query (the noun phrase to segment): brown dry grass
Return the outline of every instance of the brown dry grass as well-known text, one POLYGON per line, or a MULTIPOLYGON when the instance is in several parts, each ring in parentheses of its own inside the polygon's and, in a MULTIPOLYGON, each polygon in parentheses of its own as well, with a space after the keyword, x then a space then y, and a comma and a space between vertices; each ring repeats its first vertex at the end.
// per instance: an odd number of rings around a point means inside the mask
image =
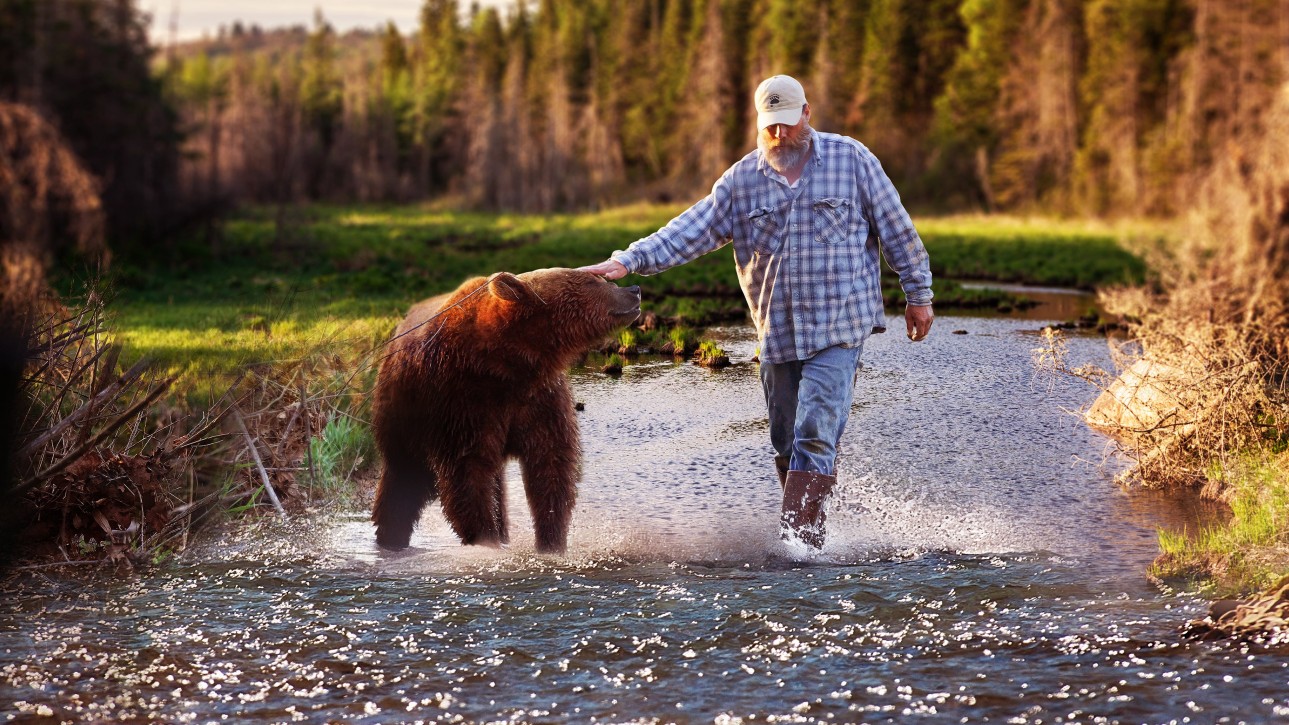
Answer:
MULTIPOLYGON (((1160 487, 1204 485, 1204 496, 1221 500, 1228 494, 1223 478, 1206 475, 1216 465, 1225 468, 1246 451, 1283 446, 1289 435, 1289 143, 1289 88, 1287 84, 1263 118, 1263 127, 1242 145, 1231 145, 1218 171, 1208 180, 1183 242, 1149 260, 1159 278, 1150 286, 1108 290, 1102 293, 1104 309, 1127 322, 1127 341, 1115 347, 1117 373, 1143 371, 1159 410, 1139 412, 1133 421, 1104 426, 1138 462, 1132 477, 1143 485, 1160 487)), ((1040 362, 1106 384, 1096 371, 1064 369, 1059 340, 1054 340, 1040 356, 1040 362)))
MULTIPOLYGON (((1152 457, 1140 472, 1142 479, 1163 484, 1198 482, 1212 461, 1225 465, 1229 456, 1282 441, 1289 432, 1289 401, 1285 381, 1289 368, 1289 144, 1289 89, 1287 85, 1266 117, 1260 141, 1231 148, 1219 172, 1208 182, 1186 241, 1170 259, 1158 259, 1153 267, 1161 272, 1160 289, 1121 290, 1104 295, 1106 310, 1129 318, 1138 356, 1182 371, 1185 384, 1170 383, 1184 403, 1182 414, 1162 434, 1178 438, 1168 454, 1152 457)), ((1225 493, 1220 483, 1205 492, 1218 499, 1225 493)))

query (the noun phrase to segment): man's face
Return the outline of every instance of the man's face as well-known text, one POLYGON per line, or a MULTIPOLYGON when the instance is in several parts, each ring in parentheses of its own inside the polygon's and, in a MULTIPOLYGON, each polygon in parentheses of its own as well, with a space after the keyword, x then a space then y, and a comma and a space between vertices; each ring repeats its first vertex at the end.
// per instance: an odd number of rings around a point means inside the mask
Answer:
POLYGON ((806 129, 809 124, 809 108, 808 103, 803 109, 802 115, 796 125, 790 126, 783 124, 771 124, 760 131, 761 140, 766 149, 774 149, 785 148, 792 149, 800 147, 807 135, 806 129))

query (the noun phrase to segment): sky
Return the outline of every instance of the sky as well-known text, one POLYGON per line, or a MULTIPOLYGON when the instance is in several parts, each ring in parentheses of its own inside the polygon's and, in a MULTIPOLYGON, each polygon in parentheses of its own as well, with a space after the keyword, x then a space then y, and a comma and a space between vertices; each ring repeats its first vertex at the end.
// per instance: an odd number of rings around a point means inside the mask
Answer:
MULTIPOLYGON (((393 20, 405 34, 415 29, 422 0, 139 0, 138 7, 152 15, 152 39, 156 44, 168 41, 172 16, 177 9, 178 40, 200 39, 204 34, 214 37, 220 25, 230 25, 239 18, 246 25, 258 24, 265 28, 304 24, 311 27, 315 9, 320 8, 328 21, 340 32, 355 28, 375 28, 393 20)), ((513 4, 510 0, 485 0, 479 4, 509 7, 513 4)), ((458 2, 463 9, 469 7, 469 0, 458 2)))

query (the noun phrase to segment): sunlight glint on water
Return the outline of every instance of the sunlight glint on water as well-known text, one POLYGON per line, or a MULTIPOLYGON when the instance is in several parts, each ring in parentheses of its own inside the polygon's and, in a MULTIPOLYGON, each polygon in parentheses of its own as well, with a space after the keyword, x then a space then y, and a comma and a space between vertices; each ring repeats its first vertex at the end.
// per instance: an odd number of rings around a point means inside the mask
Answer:
MULTIPOLYGON (((619 380, 592 373, 575 374, 586 465, 568 557, 536 556, 516 468, 508 472, 513 546, 497 551, 458 546, 436 506, 427 511, 407 553, 379 553, 363 511, 307 528, 264 529, 212 543, 184 566, 141 577, 60 580, 29 572, 9 580, 0 608, 0 714, 48 721, 482 722, 1267 722, 1289 717, 1285 653, 1180 641, 1176 629, 1203 610, 1200 599, 1154 590, 1142 574, 1155 552, 1154 526, 1187 522, 1165 499, 1121 492, 1111 480, 1120 464, 1106 457, 1106 443, 1065 411, 1088 403, 1093 392, 1064 381, 1035 380, 1029 359, 1036 323, 941 318, 934 338, 915 346, 895 334, 872 338, 846 437, 827 547, 816 554, 777 539, 778 493, 749 333, 725 330, 723 344, 739 365, 721 372, 663 362, 630 366, 619 380)), ((1081 360, 1103 360, 1105 341, 1076 337, 1070 347, 1081 360)))

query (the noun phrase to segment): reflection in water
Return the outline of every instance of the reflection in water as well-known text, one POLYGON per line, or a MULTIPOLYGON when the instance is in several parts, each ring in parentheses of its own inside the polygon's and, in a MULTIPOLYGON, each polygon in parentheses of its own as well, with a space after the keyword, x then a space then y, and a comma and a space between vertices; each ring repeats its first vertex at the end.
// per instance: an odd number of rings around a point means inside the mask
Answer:
POLYGON ((1034 306, 1021 310, 1011 310, 1005 314, 1008 319, 1019 320, 1034 320, 1063 322, 1076 320, 1099 310, 1096 294, 1076 289, 1009 284, 994 282, 973 282, 965 281, 959 284, 965 289, 992 289, 1013 293, 1036 303, 1034 306))
MULTIPOLYGON (((1035 379, 1029 359, 1035 325, 1002 320, 940 319, 939 334, 916 346, 895 333, 874 338, 867 347, 824 552, 811 556, 777 540, 778 491, 748 331, 725 329, 722 342, 738 365, 723 371, 659 362, 631 365, 618 380, 587 372, 574 376, 587 464, 568 557, 536 556, 516 469, 509 472, 514 546, 502 551, 459 546, 435 507, 428 510, 407 553, 378 553, 365 513, 221 539, 179 568, 129 580, 58 580, 31 571, 8 580, 0 609, 0 711, 9 716, 87 721, 462 722, 853 722, 958 721, 1065 722, 1263 721, 1289 717, 1285 655, 1226 644, 1180 643, 1175 630, 1203 608, 1191 595, 1158 593, 1141 576, 1155 549, 1154 526, 1194 521, 1167 499, 1120 491, 1111 479, 1121 466, 1100 438, 1067 412, 1088 403, 1093 392, 1065 380, 1035 379)), ((1105 341, 1076 337, 1070 341, 1075 358, 1101 360, 1105 341)))

